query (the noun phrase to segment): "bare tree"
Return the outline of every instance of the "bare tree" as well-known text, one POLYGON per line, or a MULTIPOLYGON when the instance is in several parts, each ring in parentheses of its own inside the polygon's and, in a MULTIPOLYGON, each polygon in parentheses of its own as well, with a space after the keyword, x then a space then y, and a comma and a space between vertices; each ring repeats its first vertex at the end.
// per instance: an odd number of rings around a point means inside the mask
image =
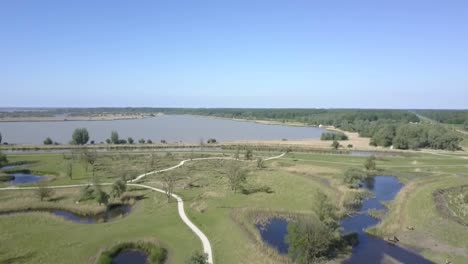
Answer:
POLYGON ((260 157, 257 159, 257 169, 260 169, 264 168, 264 159, 260 157))
POLYGON ((92 170, 92 175, 94 179, 95 173, 94 175, 95 170, 95 166, 94 166, 97 160, 98 154, 96 150, 88 151, 88 149, 84 149, 82 153, 82 158, 85 162, 85 164, 89 164, 90 165, 92 170))
POLYGON ((167 197, 167 202, 169 202, 171 197, 173 193, 173 188, 174 190, 176 178, 172 175, 168 173, 167 173, 162 176, 163 183, 163 188, 167 197))
POLYGON ((231 165, 227 167, 227 175, 230 187, 235 192, 236 192, 243 187, 241 186, 246 182, 247 176, 247 172, 246 170, 241 168, 238 164, 234 163, 231 164, 231 165))
POLYGON ((66 164, 66 174, 71 180, 73 176, 73 161, 68 161, 66 164))
POLYGON ((53 189, 49 188, 45 182, 39 182, 37 186, 36 193, 37 195, 40 199, 42 202, 44 199, 45 198, 50 198, 54 193, 53 189))

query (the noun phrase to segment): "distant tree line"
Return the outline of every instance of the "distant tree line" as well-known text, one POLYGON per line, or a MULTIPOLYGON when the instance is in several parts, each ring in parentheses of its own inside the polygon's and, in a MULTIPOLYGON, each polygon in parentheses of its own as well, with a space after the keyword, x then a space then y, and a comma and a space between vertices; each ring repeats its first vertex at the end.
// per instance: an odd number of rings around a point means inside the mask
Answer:
POLYGON ((417 110, 415 112, 423 116, 441 123, 452 124, 464 125, 468 125, 468 110, 417 110))

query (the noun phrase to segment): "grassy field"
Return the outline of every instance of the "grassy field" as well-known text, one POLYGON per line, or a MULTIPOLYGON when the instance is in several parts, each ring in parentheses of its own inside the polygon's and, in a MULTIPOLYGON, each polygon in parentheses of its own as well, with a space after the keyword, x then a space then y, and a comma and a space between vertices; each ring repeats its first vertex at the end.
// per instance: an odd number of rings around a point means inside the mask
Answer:
MULTIPOLYGON (((343 185, 343 172, 349 167, 362 168, 366 157, 331 154, 290 153, 280 159, 265 162, 265 169, 256 169, 256 162, 238 162, 249 171, 245 188, 249 194, 230 190, 225 169, 234 161, 203 161, 189 162, 182 167, 167 173, 176 178, 175 192, 184 198, 187 215, 208 237, 212 244, 215 263, 278 263, 281 258, 262 244, 253 224, 256 215, 301 213, 310 214, 315 206, 314 195, 317 190, 324 191, 337 206, 341 207, 353 191, 343 185)), ((49 262, 62 262, 75 263, 92 262, 99 249, 105 248, 119 240, 156 239, 165 245, 169 251, 169 263, 181 263, 193 252, 201 249, 201 244, 178 217, 175 202, 166 203, 164 195, 149 192, 146 199, 136 202, 132 213, 125 217, 108 223, 92 224, 80 224, 68 222, 46 213, 34 213, 0 217, 1 238, 0 261, 15 260, 28 263, 49 262)), ((386 154, 377 155, 377 164, 383 175, 397 175, 406 186, 390 205, 390 211, 382 223, 370 232, 383 236, 397 234, 404 245, 420 251, 427 258, 439 262, 448 258, 457 263, 467 262, 468 258, 468 231, 465 226, 444 217, 438 212, 433 199, 434 191, 468 183, 468 163, 463 155, 413 153, 404 155, 386 154), (416 230, 408 231, 406 226, 414 226, 416 230)), ((150 169, 169 167, 188 157, 234 155, 234 151, 214 152, 198 153, 156 153, 155 161, 151 167, 151 153, 107 153, 99 157, 96 166, 96 174, 101 182, 111 182, 125 173, 135 175, 150 169)), ((34 172, 46 172, 50 176, 49 185, 89 182, 92 174, 81 161, 75 160, 73 179, 69 179, 64 173, 66 158, 61 154, 39 155, 9 155, 9 160, 15 162, 26 161, 35 162, 28 167, 34 172)), ((34 192, 4 192, 0 193, 0 209, 18 198, 34 200, 34 192)), ((69 197, 58 201, 44 203, 61 203, 70 206, 89 206, 94 211, 98 204, 73 205, 77 190, 57 190, 55 195, 69 197)), ((155 174, 144 179, 146 184, 161 187, 163 174, 155 174)), ((255 155, 266 157, 278 154, 274 152, 254 152, 255 155)))

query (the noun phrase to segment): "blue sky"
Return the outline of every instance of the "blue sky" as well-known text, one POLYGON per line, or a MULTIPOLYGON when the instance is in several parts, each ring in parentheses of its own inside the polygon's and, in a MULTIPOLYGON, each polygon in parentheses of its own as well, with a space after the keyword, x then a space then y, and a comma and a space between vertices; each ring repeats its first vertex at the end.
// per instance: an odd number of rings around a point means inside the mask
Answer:
POLYGON ((0 6, 0 106, 67 106, 71 107, 112 106, 239 107, 296 107, 425 108, 468 108, 468 1, 420 1, 374 0, 333 1, 253 1, 204 1, 48 1, 1 1, 0 6))

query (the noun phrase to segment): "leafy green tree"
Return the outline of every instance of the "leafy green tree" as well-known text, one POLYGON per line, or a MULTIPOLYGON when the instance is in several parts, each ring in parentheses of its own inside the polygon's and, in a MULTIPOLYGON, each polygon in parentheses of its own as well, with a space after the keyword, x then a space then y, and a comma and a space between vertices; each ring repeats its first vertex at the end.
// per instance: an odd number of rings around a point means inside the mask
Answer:
POLYGON ((107 205, 109 201, 109 194, 106 193, 106 192, 99 188, 96 188, 95 193, 96 197, 95 195, 96 203, 97 201, 100 206, 102 204, 107 205))
POLYGON ((0 152, 0 167, 2 167, 6 165, 7 163, 8 165, 8 160, 6 155, 4 153, 0 152))
POLYGON ((129 145, 130 144, 134 144, 134 139, 132 137, 128 137, 127 141, 129 145))
POLYGON ((75 129, 72 135, 72 144, 81 145, 82 145, 86 144, 89 140, 89 134, 86 128, 79 128, 75 129))
POLYGON ((246 149, 245 155, 244 155, 246 160, 251 160, 253 157, 253 151, 250 149, 246 149))
POLYGON ((186 264, 208 264, 208 258, 207 254, 203 254, 198 252, 195 252, 188 260, 187 258, 186 264))
POLYGON ((364 180, 367 176, 363 171, 355 168, 349 168, 345 171, 344 175, 343 182, 349 186, 351 188, 357 188, 362 180, 364 180))
POLYGON ((112 130, 110 139, 112 143, 113 144, 117 144, 121 143, 119 141, 119 135, 117 131, 113 131, 112 130))
POLYGON ((139 141, 139 144, 145 144, 145 139, 139 139, 138 143, 139 141))
POLYGON ((112 143, 111 139, 108 138, 105 140, 107 144, 111 144, 112 143))
POLYGON ((331 145, 333 149, 334 148, 336 151, 340 146, 340 145, 338 141, 334 140, 331 145))
POLYGON ((334 230, 331 229, 317 218, 302 216, 295 219, 289 222, 286 240, 289 246, 288 254, 291 256, 295 263, 302 264, 319 263, 327 255, 337 236, 334 230))
POLYGON ((147 139, 146 143, 149 144, 153 144, 152 140, 151 139, 147 139))
POLYGON ((125 181, 121 179, 118 179, 117 181, 113 183, 112 188, 111 195, 112 193, 113 198, 117 198, 122 196, 121 195, 126 191, 127 186, 125 181))
POLYGON ((46 145, 52 145, 53 143, 52 139, 49 137, 48 137, 44 140, 43 144, 46 145))
POLYGON ((335 244, 341 240, 340 233, 340 228, 338 220, 337 208, 331 203, 327 195, 320 191, 315 194, 315 200, 317 204, 313 211, 314 211, 316 217, 300 216, 288 223, 288 233, 286 239, 289 245, 289 254, 296 263, 304 264, 317 263, 328 256, 331 252, 335 250, 335 244))
POLYGON ((370 155, 372 156, 369 156, 366 160, 364 164, 364 166, 368 171, 370 170, 372 171, 377 169, 376 162, 376 157, 374 155, 370 155))

